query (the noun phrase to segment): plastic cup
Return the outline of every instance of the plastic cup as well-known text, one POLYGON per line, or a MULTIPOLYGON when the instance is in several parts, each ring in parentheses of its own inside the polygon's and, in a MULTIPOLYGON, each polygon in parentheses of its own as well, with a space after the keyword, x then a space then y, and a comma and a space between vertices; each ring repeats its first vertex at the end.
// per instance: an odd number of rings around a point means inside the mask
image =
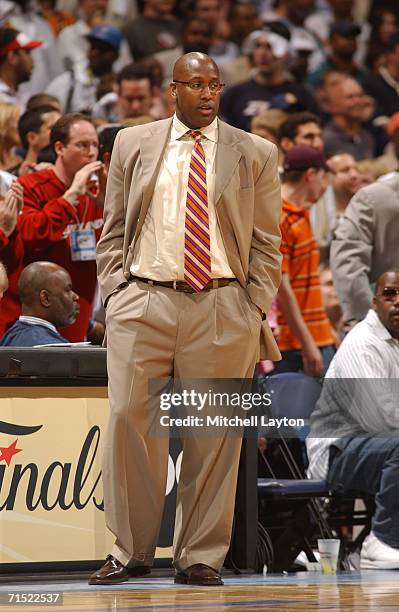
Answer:
POLYGON ((320 556, 320 564, 322 573, 328 575, 336 574, 338 562, 340 543, 340 539, 318 539, 318 549, 320 556))

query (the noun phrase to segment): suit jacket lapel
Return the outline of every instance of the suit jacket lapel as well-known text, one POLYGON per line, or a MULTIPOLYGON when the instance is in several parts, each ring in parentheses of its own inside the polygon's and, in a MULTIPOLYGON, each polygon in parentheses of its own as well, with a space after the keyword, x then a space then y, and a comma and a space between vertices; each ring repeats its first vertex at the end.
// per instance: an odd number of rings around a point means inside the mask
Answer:
POLYGON ((235 148, 238 139, 235 132, 231 129, 229 125, 221 121, 218 121, 218 140, 216 152, 215 167, 215 206, 217 205, 223 192, 230 181, 236 169, 238 162, 243 154, 235 148))
POLYGON ((149 124, 149 134, 140 140, 140 157, 142 165, 143 183, 143 197, 136 234, 139 234, 150 204, 159 170, 163 157, 163 152, 167 142, 171 127, 172 119, 169 120, 156 122, 149 124))

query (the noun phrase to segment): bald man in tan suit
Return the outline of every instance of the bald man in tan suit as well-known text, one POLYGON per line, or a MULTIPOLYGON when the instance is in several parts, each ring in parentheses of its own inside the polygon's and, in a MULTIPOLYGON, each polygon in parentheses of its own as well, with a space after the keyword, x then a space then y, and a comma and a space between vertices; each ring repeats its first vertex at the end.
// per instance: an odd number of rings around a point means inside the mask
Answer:
MULTIPOLYGON (((176 114, 170 119, 120 131, 116 139, 108 179, 103 233, 97 248, 99 281, 106 309, 108 374, 111 415, 103 452, 104 491, 106 523, 117 539, 103 567, 91 577, 90 584, 113 584, 148 573, 153 561, 162 517, 167 475, 168 437, 150 437, 148 421, 148 378, 170 378, 189 379, 251 378, 259 358, 279 359, 279 353, 264 315, 268 310, 280 284, 280 188, 277 170, 277 148, 265 140, 231 127, 217 119, 221 87, 218 68, 208 56, 192 52, 176 62, 171 86, 176 102, 176 114), (206 216, 207 238, 187 236, 191 192, 197 181, 192 174, 193 168, 207 176, 205 198, 193 196, 204 208, 197 213, 200 220, 206 216), (202 288, 196 285, 204 277, 202 288)), ((230 543, 241 439, 225 428, 213 436, 189 436, 183 438, 183 457, 178 487, 174 545, 175 583, 210 586, 223 584, 219 573, 230 543)))

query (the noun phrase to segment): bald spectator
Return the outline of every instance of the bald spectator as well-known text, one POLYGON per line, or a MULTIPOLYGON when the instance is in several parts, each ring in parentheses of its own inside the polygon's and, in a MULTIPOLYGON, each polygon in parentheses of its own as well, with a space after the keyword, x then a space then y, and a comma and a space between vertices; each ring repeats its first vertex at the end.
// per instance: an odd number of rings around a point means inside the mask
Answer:
POLYGON ((346 336, 332 361, 325 378, 321 396, 311 416, 309 433, 306 442, 309 459, 309 477, 328 480, 330 490, 342 496, 354 491, 361 494, 375 496, 375 509, 371 522, 371 530, 363 544, 360 556, 360 569, 399 569, 399 513, 397 476, 399 467, 398 416, 399 336, 399 272, 389 269, 377 278, 376 290, 365 317, 346 336))
POLYGON ((363 89, 359 83, 352 78, 348 78, 339 80, 329 101, 329 107, 332 117, 325 127, 323 133, 323 137, 326 156, 330 157, 338 152, 345 152, 351 155, 357 160, 372 158, 375 153, 375 144, 372 136, 363 126, 365 97, 363 89))
POLYGON ((292 80, 287 71, 288 67, 289 41, 285 38, 271 31, 255 31, 245 40, 244 51, 250 58, 253 69, 253 78, 228 88, 222 97, 220 109, 225 120, 234 126, 249 131, 252 117, 276 105, 276 98, 280 99, 279 108, 285 109, 281 104, 282 98, 285 98, 290 110, 308 110, 314 112, 318 112, 318 106, 311 92, 303 85, 292 80))
POLYGON ((23 110, 30 93, 20 91, 20 85, 29 81, 32 74, 34 63, 31 54, 32 49, 40 47, 42 43, 36 40, 31 40, 24 34, 13 28, 0 28, 0 101, 9 102, 16 104, 23 110))
POLYGON ((79 311, 78 296, 73 290, 70 276, 64 268, 49 262, 38 261, 29 265, 22 271, 18 284, 19 297, 22 305, 22 314, 1 340, 0 346, 10 346, 29 347, 47 344, 64 344, 69 342, 57 331, 57 327, 64 327, 71 324, 75 321, 79 311))

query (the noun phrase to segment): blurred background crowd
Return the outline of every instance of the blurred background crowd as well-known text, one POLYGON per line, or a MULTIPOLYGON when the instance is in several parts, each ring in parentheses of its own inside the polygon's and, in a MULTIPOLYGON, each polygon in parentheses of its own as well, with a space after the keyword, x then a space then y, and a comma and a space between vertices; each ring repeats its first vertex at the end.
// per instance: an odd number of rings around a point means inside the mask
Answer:
POLYGON ((377 197, 386 202, 391 193, 397 207, 390 231, 399 217, 398 159, 399 155, 399 3, 395 0, 2 0, 0 7, 0 256, 3 299, 0 305, 0 344, 86 341, 101 344, 105 330, 104 315, 96 283, 95 246, 102 229, 102 206, 112 145, 119 129, 173 116, 174 106, 169 87, 174 63, 181 54, 196 50, 209 54, 218 64, 223 87, 219 117, 230 124, 273 141, 279 148, 283 187, 282 248, 284 256, 283 283, 269 318, 287 366, 320 376, 346 329, 366 315, 373 292, 359 298, 357 269, 370 285, 378 274, 392 267, 386 248, 380 255, 389 259, 374 269, 375 237, 371 230, 352 240, 365 242, 363 254, 358 250, 351 265, 343 245, 351 243, 347 233, 336 237, 343 219, 356 228, 369 194, 368 186, 378 183, 377 197), (20 335, 6 332, 16 323, 30 333, 20 335), (47 321, 47 330, 30 331, 37 320, 47 321), (347 205, 357 197, 360 203, 347 218, 347 205), (304 361, 293 365, 295 350, 304 361))

